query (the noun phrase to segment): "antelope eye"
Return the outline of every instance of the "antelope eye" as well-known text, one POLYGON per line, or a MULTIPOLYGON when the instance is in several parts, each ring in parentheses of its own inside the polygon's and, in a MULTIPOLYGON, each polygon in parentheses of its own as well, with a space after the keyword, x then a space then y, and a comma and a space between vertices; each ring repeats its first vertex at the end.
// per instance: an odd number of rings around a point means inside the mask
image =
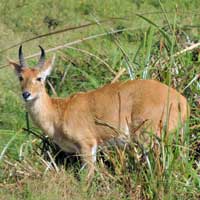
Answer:
POLYGON ((41 77, 38 77, 36 80, 40 82, 42 79, 41 77))
POLYGON ((19 78, 20 81, 23 81, 23 77, 21 75, 19 78))

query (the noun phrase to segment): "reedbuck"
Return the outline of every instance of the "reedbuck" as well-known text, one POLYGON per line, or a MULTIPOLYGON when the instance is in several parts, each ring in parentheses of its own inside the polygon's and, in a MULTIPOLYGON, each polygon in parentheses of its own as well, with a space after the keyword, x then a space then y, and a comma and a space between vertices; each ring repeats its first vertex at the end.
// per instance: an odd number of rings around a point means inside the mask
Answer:
POLYGON ((19 47, 19 64, 12 61, 9 62, 14 68, 18 76, 21 86, 23 98, 26 104, 26 107, 34 123, 50 138, 65 151, 82 155, 83 163, 88 165, 89 171, 89 176, 93 173, 97 147, 104 145, 110 142, 122 145, 133 139, 139 138, 150 131, 154 133, 159 137, 161 135, 162 127, 167 120, 167 130, 170 132, 177 128, 179 122, 184 123, 187 117, 188 104, 186 99, 179 93, 175 89, 171 88, 166 85, 154 80, 135 80, 108 84, 101 88, 83 93, 78 93, 66 98, 51 98, 47 93, 45 89, 45 80, 52 70, 54 59, 45 62, 45 50, 41 47, 41 54, 38 65, 35 69, 28 68, 25 62, 22 51, 22 46, 19 47))

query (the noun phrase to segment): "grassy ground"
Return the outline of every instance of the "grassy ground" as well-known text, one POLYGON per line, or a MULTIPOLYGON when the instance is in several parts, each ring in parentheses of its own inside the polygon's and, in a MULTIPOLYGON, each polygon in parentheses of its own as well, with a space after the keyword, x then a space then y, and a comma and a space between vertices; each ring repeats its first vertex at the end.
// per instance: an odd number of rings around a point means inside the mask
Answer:
MULTIPOLYGON (((200 86, 198 81, 199 73, 199 48, 177 55, 175 54, 199 41, 200 24, 199 4, 197 0, 190 1, 186 0, 166 1, 149 0, 145 1, 133 0, 98 1, 48 0, 44 1, 34 0, 7 1, 1 0, 0 5, 0 120, 0 199, 95 199, 145 199, 198 199, 200 187, 199 140, 200 134, 198 101, 200 86), (11 46, 31 38, 68 27, 76 27, 95 21, 94 25, 40 38, 24 43, 24 51, 27 56, 38 52, 38 43, 46 49, 76 41, 74 45, 56 51, 56 64, 53 75, 49 78, 58 95, 63 97, 79 91, 84 91, 96 88, 112 81, 124 67, 125 71, 119 80, 123 80, 140 78, 145 79, 152 78, 171 85, 186 96, 190 104, 191 110, 191 116, 185 129, 183 138, 179 138, 179 131, 167 139, 162 138, 156 150, 150 150, 147 155, 137 146, 125 152, 118 150, 112 151, 107 154, 103 158, 99 157, 95 179, 89 191, 85 191, 84 172, 78 172, 79 164, 67 165, 65 171, 63 165, 59 165, 58 173, 52 166, 47 168, 48 162, 38 155, 40 140, 31 135, 27 134, 21 129, 26 126, 24 105, 22 101, 18 81, 10 67, 2 67, 7 63, 6 58, 17 59, 17 47, 5 50, 11 46), (138 158, 141 152, 143 158, 138 158), (107 22, 100 22, 106 18, 107 22)), ((30 65, 34 66, 36 58, 28 60, 30 65)), ((53 93, 49 88, 49 94, 53 93)), ((51 57, 52 53, 47 54, 51 57)))

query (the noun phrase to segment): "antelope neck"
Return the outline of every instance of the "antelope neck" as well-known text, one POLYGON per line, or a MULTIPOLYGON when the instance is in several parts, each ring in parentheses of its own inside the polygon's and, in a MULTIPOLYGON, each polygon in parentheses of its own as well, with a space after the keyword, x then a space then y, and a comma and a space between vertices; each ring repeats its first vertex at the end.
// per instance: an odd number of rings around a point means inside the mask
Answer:
POLYGON ((36 99, 31 102, 27 102, 26 105, 28 111, 32 119, 45 133, 51 137, 53 136, 54 132, 54 125, 56 121, 56 116, 54 106, 50 97, 46 92, 47 91, 43 91, 41 95, 36 99))

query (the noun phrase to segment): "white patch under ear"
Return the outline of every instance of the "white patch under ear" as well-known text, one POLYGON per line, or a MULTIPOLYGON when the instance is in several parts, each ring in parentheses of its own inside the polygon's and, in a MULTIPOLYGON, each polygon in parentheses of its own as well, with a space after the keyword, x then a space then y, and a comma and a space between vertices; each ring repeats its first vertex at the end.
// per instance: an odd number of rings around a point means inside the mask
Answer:
POLYGON ((40 75, 43 79, 43 80, 47 79, 45 78, 50 75, 53 68, 53 67, 55 60, 55 54, 54 54, 52 59, 50 63, 45 63, 44 67, 42 67, 40 75))
POLYGON ((50 67, 48 68, 43 71, 42 70, 40 75, 44 81, 46 78, 46 77, 50 75, 52 68, 53 67, 50 67))

